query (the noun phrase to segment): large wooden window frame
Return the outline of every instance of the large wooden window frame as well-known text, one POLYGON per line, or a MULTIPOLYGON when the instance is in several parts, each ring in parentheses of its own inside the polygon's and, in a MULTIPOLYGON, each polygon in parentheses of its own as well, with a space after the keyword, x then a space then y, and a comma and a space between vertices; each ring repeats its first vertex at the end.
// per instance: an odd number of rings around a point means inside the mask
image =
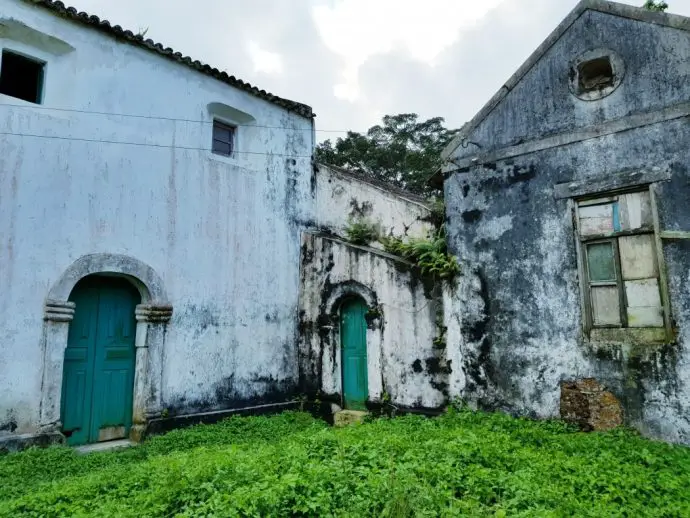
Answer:
POLYGON ((650 197, 650 205, 653 224, 651 228, 641 228, 632 230, 614 231, 606 234, 582 236, 580 222, 580 206, 603 204, 605 199, 636 192, 644 192, 645 189, 635 188, 588 195, 584 197, 573 199, 574 221, 578 267, 580 282, 583 332, 587 338, 592 338, 592 330, 614 328, 624 332, 636 329, 628 327, 626 294, 621 269, 620 255, 618 243, 621 237, 637 235, 651 235, 654 243, 654 258, 658 272, 658 279, 663 318, 664 339, 667 343, 673 341, 673 333, 666 267, 663 254, 662 233, 660 229, 655 188, 652 184, 647 187, 650 197), (591 290, 593 286, 616 286, 618 290, 621 325, 595 325, 593 315, 591 290), (590 281, 588 254, 588 246, 594 244, 612 242, 616 275, 616 281, 590 281))

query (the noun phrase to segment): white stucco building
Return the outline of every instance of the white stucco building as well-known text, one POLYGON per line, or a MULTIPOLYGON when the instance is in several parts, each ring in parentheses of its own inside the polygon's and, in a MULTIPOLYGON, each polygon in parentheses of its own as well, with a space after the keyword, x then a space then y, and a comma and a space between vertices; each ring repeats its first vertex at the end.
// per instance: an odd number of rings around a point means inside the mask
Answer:
MULTIPOLYGON (((121 28, 49 0, 0 0, 0 435, 63 438, 73 445, 139 435, 151 430, 215 415, 238 409, 288 406, 300 392, 322 384, 331 392, 341 387, 335 372, 316 380, 299 355, 300 289, 320 288, 324 275, 300 279, 301 245, 316 231, 342 232, 351 208, 361 207, 390 233, 422 235, 430 227, 420 219, 427 210, 421 201, 399 196, 354 177, 313 167, 314 123, 311 107, 277 97, 121 28)), ((382 368, 398 357, 407 364, 415 352, 403 354, 377 337, 376 347, 363 360, 372 380, 386 380, 382 368)), ((371 291, 377 278, 372 272, 348 268, 346 257, 339 253, 338 282, 355 281, 371 291)), ((404 380, 389 383, 373 382, 368 400, 382 397, 384 383, 393 401, 415 402, 404 380)), ((403 297, 405 276, 388 282, 379 299, 403 297)), ((420 327, 427 349, 433 336, 433 321, 420 327)), ((422 399, 436 406, 440 396, 430 387, 422 399)), ((369 295, 342 288, 341 296, 369 295)), ((434 318, 428 311, 405 321, 434 318)), ((406 333, 389 329, 390 339, 406 333)))
MULTIPOLYGON (((184 408, 187 413, 216 407, 223 398, 259 405, 291 385, 297 370, 295 342, 300 229, 309 214, 313 117, 310 107, 285 100, 97 19, 64 8, 61 2, 1 0, 0 16, 1 83, 0 89, 0 317, 0 427, 19 433, 61 428, 62 389, 77 395, 84 387, 62 387, 67 332, 76 308, 69 295, 84 276, 103 273, 127 276, 137 287, 135 372, 120 375, 133 377, 134 426, 167 408, 184 408)), ((106 434, 122 435, 122 430, 108 430, 106 434)))

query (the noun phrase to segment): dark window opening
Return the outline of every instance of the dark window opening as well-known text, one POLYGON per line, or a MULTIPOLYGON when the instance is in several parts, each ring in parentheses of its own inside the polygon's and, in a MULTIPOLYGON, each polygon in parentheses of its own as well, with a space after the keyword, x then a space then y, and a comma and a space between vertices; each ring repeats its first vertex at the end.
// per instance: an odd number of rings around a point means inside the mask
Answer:
POLYGON ((44 74, 44 63, 32 59, 10 51, 4 50, 2 53, 2 59, 0 71, 0 93, 30 102, 40 104, 42 99, 42 94, 44 74))
POLYGON ((584 92, 601 89, 614 84, 614 79, 613 68, 609 57, 602 57, 581 63, 578 67, 579 88, 580 92, 584 92))
POLYGON ((213 133, 212 152, 218 154, 226 156, 232 156, 234 149, 234 144, 236 129, 236 127, 217 121, 213 121, 213 133))

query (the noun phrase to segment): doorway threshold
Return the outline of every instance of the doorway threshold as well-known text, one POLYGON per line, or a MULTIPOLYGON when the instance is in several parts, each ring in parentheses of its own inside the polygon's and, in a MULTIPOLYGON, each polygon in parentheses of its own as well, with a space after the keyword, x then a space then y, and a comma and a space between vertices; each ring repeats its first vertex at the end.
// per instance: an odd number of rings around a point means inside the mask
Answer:
POLYGON ((102 452, 122 449, 134 446, 134 442, 128 439, 120 439, 122 440, 117 440, 97 443, 80 446, 74 448, 78 454, 87 454, 97 452, 102 452))

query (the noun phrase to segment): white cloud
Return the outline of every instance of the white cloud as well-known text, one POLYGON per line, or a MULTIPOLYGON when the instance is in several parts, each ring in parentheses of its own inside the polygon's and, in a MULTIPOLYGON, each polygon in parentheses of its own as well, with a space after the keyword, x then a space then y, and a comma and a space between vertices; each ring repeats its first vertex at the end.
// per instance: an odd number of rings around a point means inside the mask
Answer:
POLYGON ((280 74, 283 70, 283 65, 281 56, 276 53, 267 51, 261 48, 257 42, 250 41, 248 45, 248 51, 253 63, 255 72, 270 74, 280 74))
MULTIPOLYGON (((113 23, 133 30, 149 27, 148 37, 216 67, 277 95, 311 105, 317 114, 316 125, 318 139, 332 138, 345 134, 345 130, 362 131, 379 122, 381 115, 414 112, 425 118, 437 116, 445 117, 449 126, 457 127, 473 116, 573 8, 577 0, 195 0, 68 0, 79 9, 107 18, 113 23), (334 134, 323 130, 343 130, 334 134)), ((690 0, 667 0, 673 13, 690 15, 690 0)), ((644 0, 622 0, 640 6, 644 0)))
POLYGON ((504 0, 485 0, 481 2, 450 0, 427 0, 423 2, 416 0, 338 0, 335 4, 315 6, 312 13, 322 39, 327 47, 345 59, 345 67, 341 72, 343 82, 334 86, 334 96, 353 101, 359 96, 358 74, 360 66, 372 56, 387 53, 397 49, 403 49, 414 59, 431 64, 440 53, 456 41, 462 29, 471 26, 504 0))

